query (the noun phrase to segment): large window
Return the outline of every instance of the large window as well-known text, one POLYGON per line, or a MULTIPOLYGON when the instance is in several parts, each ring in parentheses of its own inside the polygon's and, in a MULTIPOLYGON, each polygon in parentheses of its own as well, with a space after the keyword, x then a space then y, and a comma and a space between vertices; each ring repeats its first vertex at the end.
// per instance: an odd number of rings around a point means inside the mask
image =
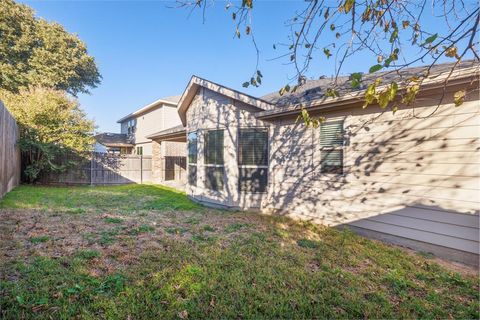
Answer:
POLYGON ((326 173, 343 174, 344 143, 344 128, 343 130, 344 122, 342 121, 333 121, 331 122, 326 122, 321 124, 320 132, 321 134, 320 140, 321 152, 321 172, 326 173))
POLYGON ((197 155, 198 147, 197 132, 192 132, 188 134, 188 181, 190 185, 196 186, 197 182, 197 155))
POLYGON ((204 146, 205 174, 205 186, 209 189, 218 191, 223 190, 224 184, 224 130, 212 130, 205 133, 204 146))
POLYGON ((264 128, 255 128, 253 129, 240 129, 238 137, 238 154, 239 176, 239 190, 244 192, 259 193, 266 192, 266 189, 268 181, 268 131, 264 128))
POLYGON ((144 147, 141 146, 137 147, 137 155, 143 155, 143 148, 144 147))

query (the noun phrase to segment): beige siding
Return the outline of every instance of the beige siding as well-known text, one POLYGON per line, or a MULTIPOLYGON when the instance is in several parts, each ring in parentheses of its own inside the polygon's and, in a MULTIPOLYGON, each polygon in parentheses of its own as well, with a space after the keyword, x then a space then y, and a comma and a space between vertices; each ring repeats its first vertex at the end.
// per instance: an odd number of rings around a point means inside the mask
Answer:
POLYGON ((479 241, 480 175, 480 106, 476 98, 456 108, 451 101, 445 100, 441 106, 437 106, 440 94, 423 95, 419 99, 422 107, 410 108, 403 106, 395 115, 372 105, 366 109, 358 107, 322 113, 329 120, 345 120, 346 144, 344 151, 345 174, 341 175, 320 174, 321 151, 319 144, 320 130, 306 127, 294 118, 265 122, 256 119, 254 114, 258 109, 238 102, 201 87, 187 111, 187 132, 197 131, 199 135, 197 187, 189 186, 186 191, 198 200, 241 208, 259 208, 266 212, 274 212, 333 226, 349 225, 359 229, 382 233, 410 241, 478 254, 479 241), (269 185, 267 194, 244 194, 238 192, 238 174, 236 150, 237 129, 246 126, 260 126, 269 128, 269 185), (203 135, 207 129, 225 129, 225 191, 213 192, 204 188, 203 135))
POLYGON ((233 207, 248 208, 259 208, 265 195, 263 194, 239 194, 238 189, 238 174, 236 142, 239 127, 256 126, 268 126, 254 117, 254 112, 259 111, 258 109, 214 92, 208 89, 201 88, 193 100, 187 112, 187 132, 197 131, 198 139, 197 180, 197 186, 187 186, 187 193, 192 196, 201 201, 233 207), (212 129, 224 129, 224 154, 225 186, 223 191, 219 192, 210 190, 205 187, 205 171, 203 150, 204 136, 205 132, 212 129))
POLYGON ((312 220, 330 225, 348 225, 436 245, 478 254, 479 247, 480 169, 480 108, 478 100, 470 101, 456 109, 451 103, 445 103, 431 116, 438 100, 436 96, 421 97, 425 107, 413 109, 405 108, 394 115, 374 107, 364 110, 357 108, 346 111, 322 114, 330 120, 344 119, 347 141, 344 153, 345 174, 341 176, 320 173, 321 152, 319 145, 319 130, 309 129, 305 132, 297 131, 298 124, 291 120, 278 121, 273 137, 271 154, 269 199, 265 209, 283 212, 296 217, 312 220))
MULTIPOLYGON (((152 144, 150 139, 146 138, 147 136, 169 128, 171 128, 181 124, 181 121, 177 111, 176 106, 172 106, 163 104, 142 114, 134 117, 136 124, 136 131, 134 135, 133 143, 135 144, 134 153, 136 153, 136 146, 143 146, 143 155, 152 155, 153 153, 152 144)), ((128 120, 121 123, 121 133, 127 133, 127 126, 128 120)))

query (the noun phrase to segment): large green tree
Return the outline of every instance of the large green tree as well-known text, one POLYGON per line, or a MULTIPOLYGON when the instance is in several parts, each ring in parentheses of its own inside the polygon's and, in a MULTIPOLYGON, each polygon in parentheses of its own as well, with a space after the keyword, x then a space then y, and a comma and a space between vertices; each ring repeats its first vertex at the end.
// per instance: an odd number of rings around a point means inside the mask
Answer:
POLYGON ((6 90, 0 90, 0 98, 14 116, 20 128, 20 139, 19 143, 22 155, 23 179, 31 182, 35 181, 41 173, 51 171, 61 171, 67 168, 70 163, 56 160, 67 155, 75 155, 74 159, 88 154, 94 141, 93 137, 94 125, 93 121, 87 119, 86 115, 79 106, 78 102, 64 91, 52 89, 32 87, 28 89, 21 89, 17 94, 6 90), (61 167, 58 163, 62 163, 61 167))
POLYGON ((22 88, 27 88, 31 86, 40 86, 62 90, 74 95, 81 93, 88 93, 89 88, 95 88, 100 82, 101 78, 93 57, 89 55, 86 46, 76 35, 68 33, 59 23, 51 23, 35 17, 33 10, 25 5, 16 3, 11 0, 0 0, 0 88, 13 92, 18 92, 22 88))

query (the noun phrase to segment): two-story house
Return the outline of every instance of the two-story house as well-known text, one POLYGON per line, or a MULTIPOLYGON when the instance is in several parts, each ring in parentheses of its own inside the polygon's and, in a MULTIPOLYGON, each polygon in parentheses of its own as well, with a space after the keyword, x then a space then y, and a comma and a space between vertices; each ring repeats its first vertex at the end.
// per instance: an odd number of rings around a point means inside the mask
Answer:
POLYGON ((152 141, 146 137, 159 131, 174 127, 181 124, 180 118, 177 112, 177 104, 180 96, 171 96, 169 97, 161 98, 123 117, 117 121, 121 126, 121 133, 126 139, 125 143, 133 146, 126 152, 132 154, 152 155, 152 141))

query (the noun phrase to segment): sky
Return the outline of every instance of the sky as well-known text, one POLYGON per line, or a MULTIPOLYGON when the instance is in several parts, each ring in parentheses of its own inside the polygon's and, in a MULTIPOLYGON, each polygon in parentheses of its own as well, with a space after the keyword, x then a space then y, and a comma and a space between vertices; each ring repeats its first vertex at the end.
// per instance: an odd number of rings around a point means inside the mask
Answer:
MULTIPOLYGON (((285 58, 276 60, 283 52, 273 48, 274 43, 286 42, 289 29, 285 24, 295 11, 305 7, 304 1, 255 1, 252 26, 260 52, 259 68, 264 75, 261 87, 242 88, 242 83, 248 80, 255 70, 256 54, 252 41, 245 37, 234 39, 235 28, 230 13, 225 11, 225 2, 217 2, 207 10, 204 22, 201 12, 183 8, 176 8, 176 2, 151 1, 21 1, 33 8, 39 17, 62 24, 68 32, 75 33, 86 43, 90 54, 94 56, 102 77, 102 83, 89 94, 81 94, 78 98, 82 107, 96 123, 98 132, 119 132, 120 128, 116 121, 126 115, 162 97, 182 94, 191 76, 196 75, 255 96, 260 96, 278 90, 293 78, 294 70, 285 58)), ((329 76, 334 73, 334 61, 322 56, 312 68, 310 74, 329 76)), ((344 68, 344 72, 367 71, 369 67, 360 56, 352 58, 344 68)))

